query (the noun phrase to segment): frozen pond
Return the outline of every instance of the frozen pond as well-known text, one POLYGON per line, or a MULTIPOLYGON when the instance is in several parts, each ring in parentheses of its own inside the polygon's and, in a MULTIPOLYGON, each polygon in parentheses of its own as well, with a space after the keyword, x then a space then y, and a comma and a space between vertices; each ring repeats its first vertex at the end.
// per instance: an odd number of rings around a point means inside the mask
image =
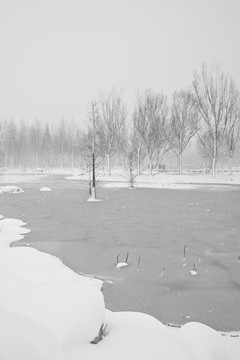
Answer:
POLYGON ((138 189, 134 190, 103 188, 99 189, 98 194, 103 201, 96 203, 87 203, 88 192, 86 186, 76 181, 68 181, 58 177, 45 178, 41 183, 23 184, 24 193, 15 195, 1 194, 1 213, 6 217, 15 217, 27 222, 32 232, 14 246, 19 246, 27 243, 38 249, 55 255, 77 272, 96 276, 107 281, 103 290, 107 309, 113 310, 130 310, 146 312, 165 322, 181 324, 191 321, 202 322, 218 330, 240 330, 239 310, 240 306, 240 187, 220 187, 204 186, 189 190, 159 189, 138 189), (129 267, 115 269, 117 254, 120 261, 124 261, 129 251, 129 267), (41 186, 49 186, 53 192, 39 192, 41 186), (190 274, 195 263, 196 275, 190 274))

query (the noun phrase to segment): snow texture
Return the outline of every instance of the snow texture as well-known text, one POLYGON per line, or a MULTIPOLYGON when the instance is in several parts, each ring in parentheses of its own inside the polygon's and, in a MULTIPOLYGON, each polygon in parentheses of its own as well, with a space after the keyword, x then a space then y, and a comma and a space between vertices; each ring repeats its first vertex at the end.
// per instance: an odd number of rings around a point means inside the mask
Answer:
POLYGON ((40 191, 45 192, 50 192, 53 190, 51 188, 47 187, 42 187, 41 186, 40 191))
POLYGON ((9 360, 120 360, 124 359, 153 360, 163 359, 168 360, 238 360, 240 356, 240 338, 231 338, 228 334, 224 336, 207 326, 199 323, 190 322, 179 329, 166 326, 156 319, 146 314, 130 312, 112 312, 105 309, 103 294, 100 290, 99 282, 79 275, 75 273, 64 265, 55 257, 38 251, 29 247, 8 247, 11 242, 22 238, 29 230, 22 228, 25 224, 19 220, 13 219, 2 219, 0 225, 0 359, 9 360), (101 335, 99 331, 103 323, 106 330, 101 335))
POLYGON ((0 187, 0 193, 14 193, 12 194, 18 193, 22 193, 24 192, 23 189, 20 188, 20 187, 12 185, 5 185, 7 186, 0 187))
POLYGON ((90 197, 90 198, 87 199, 88 202, 100 202, 103 200, 99 199, 90 197))
POLYGON ((128 266, 129 265, 125 262, 120 262, 116 264, 116 268, 120 268, 128 266))

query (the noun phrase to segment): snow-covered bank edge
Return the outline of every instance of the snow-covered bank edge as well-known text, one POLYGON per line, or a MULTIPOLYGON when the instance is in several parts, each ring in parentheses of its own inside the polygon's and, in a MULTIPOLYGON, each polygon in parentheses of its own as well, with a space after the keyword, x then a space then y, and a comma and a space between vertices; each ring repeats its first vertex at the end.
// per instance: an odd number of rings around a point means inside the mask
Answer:
MULTIPOLYGON (((196 189, 201 188, 205 185, 211 186, 213 188, 215 187, 222 188, 225 186, 240 185, 240 174, 230 175, 217 175, 215 179, 212 178, 211 175, 207 175, 203 174, 199 175, 173 175, 163 173, 165 174, 157 174, 153 176, 147 175, 141 175, 136 177, 134 183, 134 187, 139 188, 149 188, 172 189, 196 189)), ((125 176, 121 175, 114 174, 111 176, 107 176, 99 174, 97 178, 99 185, 103 187, 120 188, 128 188, 129 184, 125 176)), ((81 174, 65 177, 65 179, 70 180, 88 181, 88 178, 86 174, 81 174)))
POLYGON ((54 256, 39 251, 29 247, 9 247, 10 243, 21 238, 30 231, 24 228, 25 224, 21 220, 11 219, 1 219, 0 224, 0 314, 0 358, 6 360, 73 360, 81 358, 85 360, 103 360, 142 359, 158 360, 162 358, 169 360, 236 360, 240 358, 240 343, 239 339, 227 336, 222 336, 216 331, 200 323, 188 323, 179 329, 166 326, 151 316, 142 313, 126 312, 112 312, 105 309, 104 298, 99 286, 96 282, 75 273, 54 256))

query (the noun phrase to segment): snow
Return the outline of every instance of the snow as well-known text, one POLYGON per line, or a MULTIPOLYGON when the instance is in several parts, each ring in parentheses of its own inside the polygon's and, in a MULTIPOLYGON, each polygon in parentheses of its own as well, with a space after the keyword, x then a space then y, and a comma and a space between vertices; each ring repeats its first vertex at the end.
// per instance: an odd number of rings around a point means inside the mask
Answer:
POLYGON ((46 283, 23 287, 10 291, 1 294, 0 301, 1 308, 10 313, 15 313, 31 319, 49 329, 58 343, 63 348, 81 343, 89 343, 96 335, 104 319, 105 311, 103 296, 101 292, 95 287, 85 283, 76 280, 74 281, 46 283))
POLYGON ((191 269, 190 274, 194 276, 197 275, 197 271, 196 270, 192 270, 191 269))
POLYGON ((166 326, 152 316, 146 314, 133 312, 112 312, 105 309, 103 294, 100 290, 99 281, 95 281, 77 274, 67 267, 57 258, 28 247, 8 247, 11 242, 22 238, 29 230, 23 228, 26 224, 16 219, 1 219, 0 224, 0 324, 0 359, 9 360, 103 360, 142 359, 157 360, 161 359, 172 360, 236 360, 240 358, 240 338, 232 338, 226 333, 224 337, 218 332, 203 324, 192 322, 186 324, 179 329, 166 326), (99 330, 103 323, 107 330, 99 337, 99 330), (97 344, 90 343, 97 338, 101 339, 97 344))
POLYGON ((51 188, 47 187, 42 187, 41 186, 40 191, 45 192, 50 192, 53 190, 51 188))
POLYGON ((7 186, 0 187, 0 193, 22 193, 24 192, 20 187, 12 185, 5 185, 7 186))
MULTIPOLYGON (((30 231, 31 230, 21 227, 25 225, 21 220, 15 219, 3 219, 1 220, 0 221, 0 248, 5 248, 9 246, 11 242, 23 239, 23 235, 29 233, 30 231)), ((2 250, 0 254, 3 254, 2 250)))
POLYGON ((119 259, 120 255, 117 256, 117 263, 115 267, 119 269, 123 267, 127 267, 129 265, 127 261, 128 261, 129 253, 129 251, 126 256, 126 258, 125 262, 119 262, 119 259))
POLYGON ((121 262, 116 264, 116 268, 120 268, 128 266, 129 265, 125 262, 121 262))
MULTIPOLYGON (((139 175, 141 176, 136 176, 135 180, 134 187, 147 188, 160 188, 169 189, 188 190, 200 188, 206 188, 206 185, 213 189, 220 189, 224 186, 235 185, 240 185, 240 174, 236 173, 232 175, 228 174, 217 173, 216 177, 214 180, 210 174, 188 174, 180 175, 165 173, 158 173, 153 175, 145 174, 139 175)), ((116 187, 129 188, 129 183, 126 179, 126 177, 124 174, 114 173, 110 177, 106 175, 99 173, 97 176, 100 186, 111 188, 116 187)), ((70 176, 64 178, 69 180, 73 180, 88 181, 88 174, 80 173, 74 173, 70 176)))
POLYGON ((102 200, 97 198, 93 198, 91 197, 86 200, 89 202, 101 202, 102 200))

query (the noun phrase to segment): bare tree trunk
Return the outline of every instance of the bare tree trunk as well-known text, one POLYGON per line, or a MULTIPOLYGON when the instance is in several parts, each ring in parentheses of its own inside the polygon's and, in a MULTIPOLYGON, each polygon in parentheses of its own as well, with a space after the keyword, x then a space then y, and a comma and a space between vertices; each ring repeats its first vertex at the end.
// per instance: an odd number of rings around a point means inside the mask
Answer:
POLYGON ((216 175, 216 159, 217 161, 216 156, 214 156, 212 160, 212 178, 215 179, 216 175))
POLYGON ((38 168, 38 155, 37 144, 37 140, 36 140, 35 155, 35 168, 38 168))
POLYGON ((96 185, 95 168, 95 153, 94 146, 93 146, 92 163, 92 183, 91 194, 91 198, 95 200, 96 198, 96 185))
POLYGON ((137 174, 140 175, 141 174, 140 163, 140 149, 138 149, 137 156, 137 174))
POLYGON ((74 167, 74 149, 73 144, 72 142, 71 152, 71 156, 72 170, 74 167))
POLYGON ((5 156, 5 169, 7 167, 8 161, 8 154, 6 151, 5 156))
POLYGON ((217 154, 217 129, 215 124, 214 135, 214 142, 213 146, 214 148, 213 154, 212 169, 212 178, 215 179, 216 175, 216 170, 217 154))
POLYGON ((229 174, 232 175, 233 173, 233 151, 231 151, 230 156, 229 170, 229 174))
POLYGON ((149 174, 152 175, 153 165, 153 159, 151 158, 149 158, 149 174))
POLYGON ((38 168, 38 157, 36 152, 35 159, 35 168, 38 168))
POLYGON ((178 171, 179 175, 182 175, 182 154, 183 153, 179 152, 178 161, 178 171))
POLYGON ((61 150, 60 161, 60 168, 63 168, 63 149, 61 146, 61 150))
POLYGON ((111 168, 110 157, 111 156, 107 155, 107 168, 108 176, 111 176, 111 168))

